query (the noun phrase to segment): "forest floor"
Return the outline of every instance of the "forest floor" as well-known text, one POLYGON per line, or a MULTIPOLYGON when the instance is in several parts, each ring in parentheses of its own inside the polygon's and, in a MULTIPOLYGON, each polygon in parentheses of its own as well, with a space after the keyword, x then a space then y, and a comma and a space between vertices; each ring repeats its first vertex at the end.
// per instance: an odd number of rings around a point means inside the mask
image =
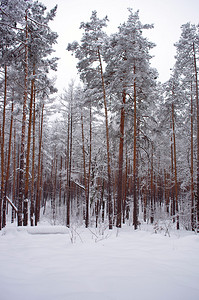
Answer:
POLYGON ((148 226, 135 231, 129 226, 125 226, 119 230, 115 229, 111 231, 102 228, 96 229, 74 228, 69 230, 65 227, 42 224, 35 228, 31 227, 19 228, 13 225, 8 226, 0 232, 0 300, 24 300, 101 300, 121 300, 125 299, 136 300, 197 300, 199 293, 199 235, 186 231, 173 231, 167 232, 161 231, 156 234, 153 228, 148 226))

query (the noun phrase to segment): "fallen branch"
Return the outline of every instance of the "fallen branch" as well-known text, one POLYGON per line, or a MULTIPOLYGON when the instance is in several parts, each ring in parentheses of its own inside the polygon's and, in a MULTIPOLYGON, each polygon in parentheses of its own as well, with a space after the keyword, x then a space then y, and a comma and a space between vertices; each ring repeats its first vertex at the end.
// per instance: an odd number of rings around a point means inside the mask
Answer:
POLYGON ((85 187, 77 182, 72 180, 71 179, 72 182, 82 189, 85 190, 85 187))
POLYGON ((6 199, 8 202, 12 207, 15 211, 17 213, 18 213, 18 209, 17 208, 11 200, 6 196, 6 199))

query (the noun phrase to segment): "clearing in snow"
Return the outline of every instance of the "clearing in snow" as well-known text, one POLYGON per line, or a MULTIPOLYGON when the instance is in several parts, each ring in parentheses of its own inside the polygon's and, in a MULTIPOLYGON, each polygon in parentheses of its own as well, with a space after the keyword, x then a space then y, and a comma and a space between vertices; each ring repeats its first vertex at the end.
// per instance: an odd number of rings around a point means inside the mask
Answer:
POLYGON ((197 300, 199 293, 199 236, 191 232, 179 231, 170 231, 170 237, 161 233, 155 234, 152 228, 134 231, 132 227, 124 227, 119 230, 86 229, 82 227, 69 229, 59 226, 45 226, 18 228, 10 225, 0 232, 0 300, 18 299, 39 300, 118 300, 126 299, 143 300, 197 300))

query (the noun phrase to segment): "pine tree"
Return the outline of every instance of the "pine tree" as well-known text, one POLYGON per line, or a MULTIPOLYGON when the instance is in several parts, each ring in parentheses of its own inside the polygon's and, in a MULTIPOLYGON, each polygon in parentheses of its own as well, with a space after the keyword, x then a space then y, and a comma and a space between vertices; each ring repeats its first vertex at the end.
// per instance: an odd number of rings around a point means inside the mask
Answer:
POLYGON ((119 152, 118 167, 119 171, 118 175, 117 208, 117 227, 121 227, 123 195, 122 187, 123 177, 123 156, 124 134, 125 115, 131 110, 133 111, 133 154, 133 164, 134 206, 133 221, 135 229, 137 228, 138 218, 138 198, 137 190, 138 164, 137 160, 138 154, 138 133, 140 129, 138 127, 140 115, 140 104, 143 100, 145 106, 144 110, 146 110, 149 94, 152 93, 151 86, 155 86, 154 79, 157 76, 154 70, 150 68, 149 61, 151 57, 148 52, 154 45, 142 36, 142 30, 152 28, 152 25, 142 25, 139 19, 138 12, 133 13, 132 9, 129 9, 129 16, 127 22, 121 25, 120 25, 118 33, 112 35, 105 46, 106 76, 106 80, 109 86, 109 91, 117 101, 113 108, 114 113, 120 111, 120 133, 119 152))
POLYGON ((196 215, 198 217, 198 210, 199 178, 199 124, 198 93, 198 83, 197 72, 198 68, 197 63, 197 49, 196 45, 199 45, 199 37, 197 28, 194 24, 187 23, 181 26, 182 32, 179 41, 175 44, 177 52, 176 57, 176 62, 174 68, 174 72, 177 79, 182 96, 184 100, 180 102, 187 104, 183 108, 184 112, 183 116, 187 123, 187 120, 190 124, 190 127, 185 129, 188 131, 189 130, 187 137, 189 137, 190 161, 190 179, 191 195, 190 200, 192 229, 197 228, 194 220, 196 215), (196 165, 194 165, 193 160, 194 151, 195 151, 193 147, 194 143, 193 139, 194 131, 196 132, 196 143, 197 147, 196 152, 197 154, 196 165), (194 111, 196 111, 196 127, 193 126, 194 122, 194 111), (194 184, 194 174, 196 174, 196 189, 195 191, 194 184), (194 199, 194 192, 196 195, 196 206, 194 199))
POLYGON ((84 33, 82 37, 80 46, 76 41, 68 45, 67 50, 72 51, 76 54, 75 55, 79 60, 77 67, 80 73, 80 77, 87 86, 87 88, 96 91, 96 86, 98 86, 101 93, 101 97, 103 100, 105 114, 106 134, 107 158, 107 165, 108 199, 109 221, 109 229, 112 229, 113 224, 113 210, 112 206, 111 189, 111 176, 110 155, 108 115, 107 98, 105 86, 103 67, 103 55, 102 50, 103 40, 105 37, 105 33, 101 30, 107 24, 108 18, 106 17, 100 20, 97 16, 97 12, 93 11, 89 22, 86 23, 82 22, 79 29, 84 29, 84 33), (95 67, 95 63, 97 63, 97 67, 95 67))

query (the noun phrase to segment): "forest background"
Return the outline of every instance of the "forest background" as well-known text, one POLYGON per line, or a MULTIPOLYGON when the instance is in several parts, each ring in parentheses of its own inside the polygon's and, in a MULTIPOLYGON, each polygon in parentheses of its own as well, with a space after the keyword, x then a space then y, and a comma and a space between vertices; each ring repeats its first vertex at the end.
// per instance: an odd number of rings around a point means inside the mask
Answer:
POLYGON ((91 226, 107 225, 111 230, 114 226, 121 227, 124 222, 137 228, 141 223, 157 224, 161 221, 173 223, 177 229, 198 230, 199 210, 199 117, 198 94, 198 74, 199 26, 188 22, 182 25, 179 39, 175 42, 176 55, 169 79, 164 83, 159 83, 157 70, 151 64, 152 57, 151 51, 156 45, 147 39, 143 32, 153 30, 153 25, 141 23, 138 10, 127 9, 127 17, 114 33, 107 33, 108 18, 104 16, 100 19, 94 9, 87 20, 80 23, 81 37, 79 41, 66 41, 65 48, 75 56, 81 83, 76 84, 72 80, 60 97, 56 96, 56 82, 52 79, 50 70, 56 71, 58 60, 54 55, 53 50, 58 38, 57 32, 51 30, 51 24, 56 17, 57 6, 48 12, 44 5, 35 1, 17 1, 3 0, 0 6, 0 51, 1 76, 0 81, 1 109, 1 185, 0 208, 0 228, 5 227, 7 222, 17 221, 18 226, 37 225, 42 214, 47 214, 53 224, 64 224, 68 227, 75 223, 91 226), (54 121, 51 116, 58 112, 59 117, 54 121))

